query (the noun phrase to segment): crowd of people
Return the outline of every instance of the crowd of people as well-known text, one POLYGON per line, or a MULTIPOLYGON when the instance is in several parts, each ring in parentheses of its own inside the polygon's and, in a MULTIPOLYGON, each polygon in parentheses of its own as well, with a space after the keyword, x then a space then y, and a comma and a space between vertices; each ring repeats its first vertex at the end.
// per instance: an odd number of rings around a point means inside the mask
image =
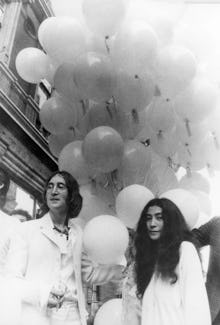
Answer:
MULTIPOLYGON (((41 209, 41 217, 34 220, 15 218, 22 211, 16 211, 9 216, 0 211, 3 230, 0 235, 0 273, 7 281, 11 281, 18 288, 21 305, 18 323, 13 325, 86 325, 88 316, 84 295, 83 284, 102 284, 111 281, 122 282, 122 325, 220 325, 220 218, 215 217, 198 229, 190 230, 180 210, 171 200, 164 198, 155 198, 149 201, 144 208, 132 237, 127 265, 101 265, 92 262, 83 249, 81 228, 75 221, 81 210, 83 203, 78 182, 68 173, 64 171, 57 171, 51 175, 46 182, 43 197, 44 203, 41 209), (200 248, 206 245, 210 245, 210 255, 209 264, 206 279, 202 267, 200 248)), ((0 171, 0 188, 2 195, 7 193, 8 185, 0 171)), ((2 202, 1 209, 4 203, 3 197, 2 202)))

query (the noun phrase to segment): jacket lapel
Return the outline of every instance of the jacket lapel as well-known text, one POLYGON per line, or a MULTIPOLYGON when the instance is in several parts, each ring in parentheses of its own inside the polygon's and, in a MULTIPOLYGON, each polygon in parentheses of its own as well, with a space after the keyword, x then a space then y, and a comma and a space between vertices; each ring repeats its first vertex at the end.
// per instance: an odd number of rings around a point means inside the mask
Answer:
POLYGON ((48 212, 44 217, 41 218, 41 222, 40 229, 43 235, 45 236, 57 246, 59 247, 60 246, 58 241, 53 229, 53 223, 49 214, 48 212))

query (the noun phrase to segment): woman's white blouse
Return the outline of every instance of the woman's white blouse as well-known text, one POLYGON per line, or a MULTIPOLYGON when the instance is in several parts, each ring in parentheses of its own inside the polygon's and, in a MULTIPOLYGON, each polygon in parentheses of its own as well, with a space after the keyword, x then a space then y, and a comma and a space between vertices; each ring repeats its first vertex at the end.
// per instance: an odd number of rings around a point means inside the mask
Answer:
POLYGON ((181 245, 180 250, 180 260, 176 270, 178 277, 176 284, 171 284, 167 281, 165 281, 158 277, 154 274, 144 294, 142 302, 141 321, 141 325, 211 325, 211 320, 208 299, 204 282, 200 261, 195 247, 189 242, 184 241, 181 245))

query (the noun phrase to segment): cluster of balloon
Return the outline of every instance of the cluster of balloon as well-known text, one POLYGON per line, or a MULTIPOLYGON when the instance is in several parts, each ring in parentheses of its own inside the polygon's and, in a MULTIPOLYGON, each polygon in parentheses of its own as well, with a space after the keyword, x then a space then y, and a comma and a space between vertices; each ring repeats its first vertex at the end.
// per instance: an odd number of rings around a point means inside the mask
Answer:
MULTIPOLYGON (((50 133, 48 140, 51 153, 58 158, 59 168, 70 172, 86 190, 86 209, 82 214, 87 223, 95 214, 108 215, 116 214, 129 229, 135 227, 142 208, 152 196, 158 196, 172 190, 171 198, 187 211, 182 211, 191 228, 196 221, 198 208, 196 202, 200 203, 208 194, 208 185, 200 176, 199 170, 206 167, 209 171, 220 170, 219 93, 215 74, 213 78, 203 69, 196 53, 181 42, 182 30, 175 22, 182 19, 180 15, 183 5, 171 3, 175 10, 162 13, 158 1, 156 10, 151 9, 149 1, 99 0, 82 0, 82 20, 69 17, 49 17, 42 22, 38 31, 38 37, 42 49, 32 48, 21 49, 16 58, 17 73, 27 82, 37 83, 44 79, 54 88, 51 98, 45 101, 40 109, 40 119, 42 124, 50 133), (176 176, 179 167, 185 168, 185 178, 179 182, 176 176), (111 206, 99 204, 103 197, 111 202, 111 206), (116 203, 116 212, 114 209, 113 196, 116 203), (106 194, 100 199, 101 190, 106 194), (98 209, 93 208, 96 201, 98 209)), ((104 255, 113 260, 110 250, 116 247, 107 244, 108 254, 93 252, 92 242, 88 238, 87 248, 95 259, 104 262, 104 255)), ((93 220, 101 225, 90 225, 97 238, 98 228, 107 222, 101 218, 93 220)), ((208 199, 202 208, 206 214, 210 212, 208 199)), ((123 236, 123 250, 127 239, 124 230, 117 236, 123 236)), ((113 216, 108 226, 114 228, 115 220, 113 216)), ((106 238, 100 238, 102 245, 106 238)))

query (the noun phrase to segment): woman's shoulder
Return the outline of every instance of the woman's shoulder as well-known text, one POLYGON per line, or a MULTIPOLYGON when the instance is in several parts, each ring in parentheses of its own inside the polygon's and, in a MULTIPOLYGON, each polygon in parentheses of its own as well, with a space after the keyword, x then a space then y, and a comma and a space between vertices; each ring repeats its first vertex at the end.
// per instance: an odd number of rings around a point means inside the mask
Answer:
POLYGON ((189 241, 183 241, 180 246, 180 249, 181 253, 186 252, 191 252, 196 251, 195 245, 191 242, 189 241))
POLYGON ((195 258, 195 256, 198 256, 198 253, 194 244, 188 241, 183 241, 180 246, 180 261, 189 260, 189 261, 195 258))

